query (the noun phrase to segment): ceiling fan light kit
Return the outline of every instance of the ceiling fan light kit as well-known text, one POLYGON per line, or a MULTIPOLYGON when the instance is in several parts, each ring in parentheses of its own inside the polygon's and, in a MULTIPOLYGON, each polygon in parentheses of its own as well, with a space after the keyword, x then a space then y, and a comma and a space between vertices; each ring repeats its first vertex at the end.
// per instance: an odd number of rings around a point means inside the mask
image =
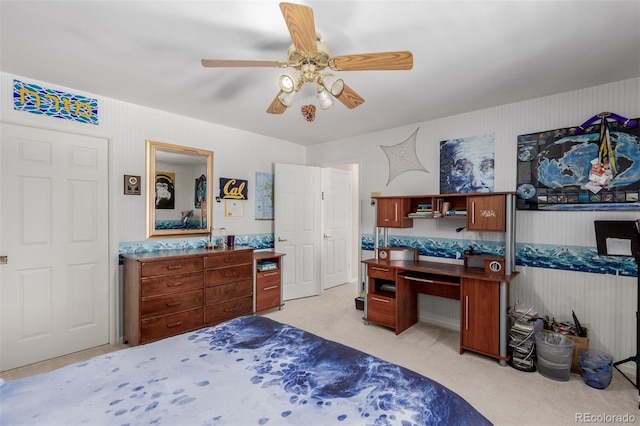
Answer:
MULTIPOLYGON (((280 3, 280 8, 293 43, 288 48, 288 61, 242 60, 226 60, 204 59, 200 62, 206 67, 267 67, 294 68, 294 72, 281 75, 278 82, 280 90, 267 109, 268 114, 282 114, 292 105, 297 92, 307 83, 316 84, 316 97, 322 109, 329 109, 334 103, 334 97, 350 110, 364 103, 364 99, 334 74, 321 72, 326 68, 336 71, 391 70, 410 70, 413 66, 412 52, 406 51, 360 54, 331 57, 329 50, 316 33, 313 11, 309 6, 287 3, 280 3)), ((310 122, 315 119, 316 105, 306 104, 301 109, 303 117, 310 122)))

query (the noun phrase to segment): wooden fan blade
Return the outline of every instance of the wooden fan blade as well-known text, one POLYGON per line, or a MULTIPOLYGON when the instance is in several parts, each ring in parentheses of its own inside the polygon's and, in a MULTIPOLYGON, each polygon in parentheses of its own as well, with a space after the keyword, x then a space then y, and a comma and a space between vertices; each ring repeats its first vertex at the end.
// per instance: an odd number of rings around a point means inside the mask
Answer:
POLYGON ((224 60, 206 59, 202 59, 201 62, 203 67, 285 67, 289 65, 285 62, 277 61, 245 60, 224 60))
POLYGON ((279 92, 270 105, 267 110, 268 113, 273 114, 281 114, 285 112, 287 108, 284 104, 282 104, 278 98, 281 92, 279 92))
POLYGON ((396 52, 387 52, 363 54, 349 55, 332 57, 329 61, 329 66, 332 70, 339 71, 353 71, 376 70, 410 70, 413 66, 413 54, 409 51, 398 51, 396 52))
POLYGON ((280 7, 291 36, 291 38, 296 50, 313 54, 317 53, 317 42, 313 10, 307 6, 289 3, 280 3, 280 7))
POLYGON ((335 97, 348 108, 352 109, 364 103, 364 99, 358 95, 355 91, 345 84, 344 83, 344 88, 340 94, 335 97))

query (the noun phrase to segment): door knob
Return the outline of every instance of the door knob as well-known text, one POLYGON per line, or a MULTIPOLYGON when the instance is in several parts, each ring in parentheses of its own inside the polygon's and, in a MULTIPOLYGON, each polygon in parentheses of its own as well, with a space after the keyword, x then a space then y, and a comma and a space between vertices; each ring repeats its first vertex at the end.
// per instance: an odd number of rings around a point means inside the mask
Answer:
POLYGON ((278 242, 285 242, 288 240, 286 239, 281 239, 279 236, 278 238, 278 242))
POLYGON ((329 239, 332 237, 329 235, 323 234, 324 239, 329 239))

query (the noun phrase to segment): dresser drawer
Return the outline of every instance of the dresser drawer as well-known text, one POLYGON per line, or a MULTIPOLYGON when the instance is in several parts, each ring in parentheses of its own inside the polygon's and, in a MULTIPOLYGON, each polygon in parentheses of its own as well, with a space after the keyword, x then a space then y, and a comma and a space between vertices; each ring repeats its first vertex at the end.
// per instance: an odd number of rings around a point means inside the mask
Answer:
POLYGON ((269 287, 275 285, 280 286, 280 276, 281 278, 280 270, 274 270, 272 271, 265 271, 257 273, 257 282, 259 287, 269 287))
POLYGON ((205 325, 209 326, 214 325, 239 316, 248 315, 252 315, 253 305, 253 300, 251 296, 228 301, 205 307, 204 317, 205 325))
POLYGON ((395 281, 396 272, 395 268, 386 267, 386 266, 373 265, 369 264, 368 267, 368 276, 374 278, 378 278, 390 280, 395 281))
POLYGON ((141 281, 141 296, 146 297, 191 290, 198 289, 202 289, 204 286, 204 272, 197 272, 190 274, 174 275, 152 278, 146 278, 141 281))
POLYGON ((242 297, 252 296, 253 288, 253 283, 251 279, 241 281, 227 284, 208 287, 205 288, 205 305, 209 305, 220 302, 242 297))
POLYGON ((281 305, 281 297, 280 286, 279 285, 275 286, 272 286, 261 289, 257 289, 256 294, 256 312, 261 311, 267 309, 278 307, 281 305))
POLYGON ((141 325, 140 344, 146 343, 200 328, 203 326, 203 308, 193 310, 141 321, 141 325))
POLYGON ((193 258, 147 262, 141 262, 141 276, 144 277, 162 276, 164 275, 181 274, 200 271, 203 269, 203 257, 195 257, 193 258))
POLYGON ((203 289, 184 292, 169 294, 146 298, 141 299, 140 304, 140 315, 142 319, 174 313, 203 306, 203 289))
POLYGON ((373 294, 369 294, 367 297, 367 320, 379 324, 394 328, 396 327, 396 301, 394 298, 390 298, 373 294))
POLYGON ((253 268, 253 264, 247 264, 243 265, 209 270, 206 271, 206 279, 205 284, 208 286, 234 282, 247 279, 252 280, 253 268))
POLYGON ((251 264, 253 260, 253 251, 247 251, 245 252, 232 252, 218 255, 214 255, 205 257, 205 269, 221 268, 235 265, 246 264, 251 264))

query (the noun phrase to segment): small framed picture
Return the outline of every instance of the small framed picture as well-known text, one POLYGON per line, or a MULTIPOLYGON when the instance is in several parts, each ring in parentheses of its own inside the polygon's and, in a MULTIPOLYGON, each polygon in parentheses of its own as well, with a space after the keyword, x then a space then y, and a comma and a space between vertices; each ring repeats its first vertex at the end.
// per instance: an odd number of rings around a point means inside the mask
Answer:
POLYGON ((130 175, 124 175, 124 195, 140 195, 141 191, 140 176, 130 175))

